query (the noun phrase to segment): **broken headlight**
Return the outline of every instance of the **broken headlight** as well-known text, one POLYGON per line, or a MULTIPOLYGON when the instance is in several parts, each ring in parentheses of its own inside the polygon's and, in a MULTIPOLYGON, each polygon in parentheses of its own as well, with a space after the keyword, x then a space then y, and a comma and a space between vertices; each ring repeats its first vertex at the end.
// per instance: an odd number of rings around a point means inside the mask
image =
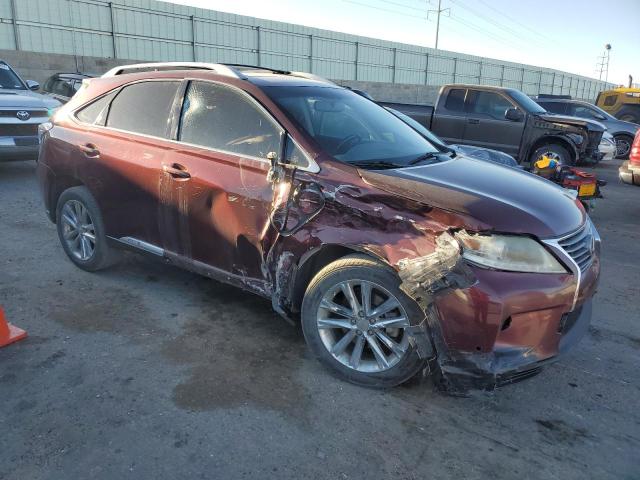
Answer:
POLYGON ((523 236, 495 235, 471 235, 465 232, 457 232, 456 237, 463 249, 463 257, 470 262, 480 266, 502 270, 519 272, 540 273, 567 273, 567 271, 545 247, 534 239, 523 236))

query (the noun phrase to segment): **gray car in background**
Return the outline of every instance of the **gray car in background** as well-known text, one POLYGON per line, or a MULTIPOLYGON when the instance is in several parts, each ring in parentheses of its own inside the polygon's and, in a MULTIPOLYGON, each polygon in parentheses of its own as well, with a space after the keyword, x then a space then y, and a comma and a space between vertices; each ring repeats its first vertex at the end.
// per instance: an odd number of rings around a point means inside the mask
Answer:
POLYGON ((59 101, 51 97, 35 92, 39 87, 39 83, 31 80, 24 81, 6 62, 0 60, 0 161, 37 159, 39 147, 38 127, 41 123, 47 122, 52 113, 61 105, 59 101))
POLYGON ((612 134, 616 143, 616 158, 628 158, 635 133, 640 129, 640 125, 633 123, 617 119, 602 109, 590 103, 578 100, 574 100, 567 96, 539 95, 535 100, 540 105, 548 111, 557 114, 579 117, 600 122, 606 127, 608 132, 612 134))

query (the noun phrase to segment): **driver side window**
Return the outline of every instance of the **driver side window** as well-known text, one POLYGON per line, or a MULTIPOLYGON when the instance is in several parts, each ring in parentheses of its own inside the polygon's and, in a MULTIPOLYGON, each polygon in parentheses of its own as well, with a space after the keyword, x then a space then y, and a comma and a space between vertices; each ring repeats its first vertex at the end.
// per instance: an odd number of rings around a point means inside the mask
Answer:
POLYGON ((178 140, 188 143, 240 155, 266 159, 268 152, 280 152, 281 129, 252 102, 242 94, 222 85, 205 82, 192 81, 189 86, 184 101, 180 121, 178 140))
POLYGON ((576 106, 573 115, 578 117, 590 119, 596 119, 599 117, 598 116, 595 111, 588 107, 582 106, 576 106))

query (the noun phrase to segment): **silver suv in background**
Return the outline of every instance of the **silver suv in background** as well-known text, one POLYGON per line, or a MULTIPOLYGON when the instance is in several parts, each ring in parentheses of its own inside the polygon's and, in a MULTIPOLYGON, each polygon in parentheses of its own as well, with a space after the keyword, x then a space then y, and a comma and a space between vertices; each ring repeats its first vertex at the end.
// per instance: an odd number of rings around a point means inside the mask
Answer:
POLYGON ((0 161, 36 159, 38 155, 39 145, 38 126, 47 121, 51 115, 61 104, 58 100, 36 92, 40 87, 39 83, 32 80, 25 81, 5 62, 0 59, 0 161))
POLYGON ((597 106, 587 102, 578 100, 573 100, 569 95, 543 95, 536 97, 536 102, 548 111, 553 113, 578 117, 597 121, 601 123, 606 127, 608 132, 613 136, 616 146, 616 158, 627 159, 629 155, 634 136, 640 127, 638 124, 617 119, 597 106))

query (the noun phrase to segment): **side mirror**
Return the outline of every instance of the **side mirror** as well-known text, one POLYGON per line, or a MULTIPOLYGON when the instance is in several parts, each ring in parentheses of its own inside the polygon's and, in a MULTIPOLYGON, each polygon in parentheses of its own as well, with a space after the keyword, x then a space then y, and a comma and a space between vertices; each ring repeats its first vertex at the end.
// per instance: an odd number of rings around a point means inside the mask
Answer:
POLYGON ((505 111, 505 116, 504 114, 506 120, 517 122, 521 121, 524 117, 523 113, 518 109, 516 108, 510 108, 505 111))
POLYGON ((608 118, 599 113, 594 114, 594 115, 597 120, 603 121, 607 119, 608 118))
POLYGON ((27 80, 26 83, 27 87, 31 90, 36 91, 40 88, 40 84, 37 82, 33 80, 27 80))

